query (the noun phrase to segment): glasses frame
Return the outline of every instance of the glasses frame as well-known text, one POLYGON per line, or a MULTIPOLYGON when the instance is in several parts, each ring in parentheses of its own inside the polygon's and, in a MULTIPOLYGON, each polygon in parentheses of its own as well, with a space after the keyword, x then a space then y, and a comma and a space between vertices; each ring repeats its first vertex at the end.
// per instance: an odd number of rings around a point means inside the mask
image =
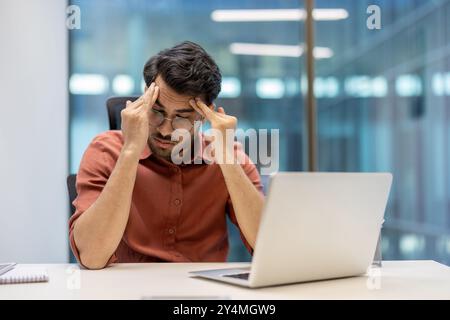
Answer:
POLYGON ((171 126, 173 130, 181 129, 190 130, 194 127, 196 121, 201 121, 203 120, 203 116, 201 116, 201 114, 199 119, 195 119, 193 122, 189 119, 176 116, 172 119, 164 116, 162 112, 151 108, 151 110, 152 114, 157 115, 161 117, 161 123, 160 121, 159 125, 154 125, 151 123, 149 123, 151 127, 155 128, 159 128, 162 124, 163 125, 165 120, 171 122, 171 126), (175 128, 173 124, 174 120, 176 120, 177 117, 181 119, 186 120, 190 123, 190 127, 188 128, 181 127, 179 128, 175 128))

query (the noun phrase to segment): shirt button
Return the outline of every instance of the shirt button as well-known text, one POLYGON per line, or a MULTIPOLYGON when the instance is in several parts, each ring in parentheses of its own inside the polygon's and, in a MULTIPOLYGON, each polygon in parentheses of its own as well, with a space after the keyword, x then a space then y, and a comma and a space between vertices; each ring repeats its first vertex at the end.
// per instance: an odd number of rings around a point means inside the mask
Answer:
POLYGON ((174 173, 178 173, 179 171, 179 169, 177 168, 172 168, 172 172, 174 173))
POLYGON ((174 234, 175 230, 172 228, 171 228, 168 230, 169 234, 174 234))
POLYGON ((174 204, 177 206, 179 206, 181 204, 181 200, 177 198, 177 199, 174 200, 174 204))

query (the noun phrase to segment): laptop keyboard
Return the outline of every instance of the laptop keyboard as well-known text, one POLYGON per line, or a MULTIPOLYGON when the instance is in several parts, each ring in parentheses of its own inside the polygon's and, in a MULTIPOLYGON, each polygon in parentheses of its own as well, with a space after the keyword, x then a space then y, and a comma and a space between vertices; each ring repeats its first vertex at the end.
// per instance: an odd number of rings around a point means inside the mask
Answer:
POLYGON ((248 272, 244 273, 234 274, 227 275, 224 275, 224 277, 228 277, 235 278, 239 279, 248 280, 250 273, 248 272))

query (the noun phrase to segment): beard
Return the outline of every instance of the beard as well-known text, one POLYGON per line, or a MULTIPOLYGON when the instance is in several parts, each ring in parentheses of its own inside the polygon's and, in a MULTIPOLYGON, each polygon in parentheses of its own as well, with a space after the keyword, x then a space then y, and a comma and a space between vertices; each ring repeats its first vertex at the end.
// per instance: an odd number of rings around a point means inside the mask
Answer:
MULTIPOLYGON (((166 148, 161 148, 157 146, 154 140, 154 139, 153 135, 148 139, 148 143, 149 147, 153 154, 166 160, 170 160, 171 156, 171 152, 173 148, 174 147, 166 148)), ((170 139, 166 139, 160 136, 159 135, 158 139, 172 143, 173 143, 170 139)))

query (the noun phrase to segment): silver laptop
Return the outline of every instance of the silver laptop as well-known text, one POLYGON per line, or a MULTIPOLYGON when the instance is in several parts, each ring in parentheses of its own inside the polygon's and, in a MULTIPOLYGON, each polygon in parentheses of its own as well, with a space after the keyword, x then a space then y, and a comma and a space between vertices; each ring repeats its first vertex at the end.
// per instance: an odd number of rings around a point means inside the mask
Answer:
POLYGON ((201 277, 253 288, 267 286, 361 275, 365 273, 372 262, 380 232, 392 180, 391 173, 278 173, 271 176, 268 193, 258 234, 251 265, 243 268, 206 270, 189 272, 195 277, 201 277))

